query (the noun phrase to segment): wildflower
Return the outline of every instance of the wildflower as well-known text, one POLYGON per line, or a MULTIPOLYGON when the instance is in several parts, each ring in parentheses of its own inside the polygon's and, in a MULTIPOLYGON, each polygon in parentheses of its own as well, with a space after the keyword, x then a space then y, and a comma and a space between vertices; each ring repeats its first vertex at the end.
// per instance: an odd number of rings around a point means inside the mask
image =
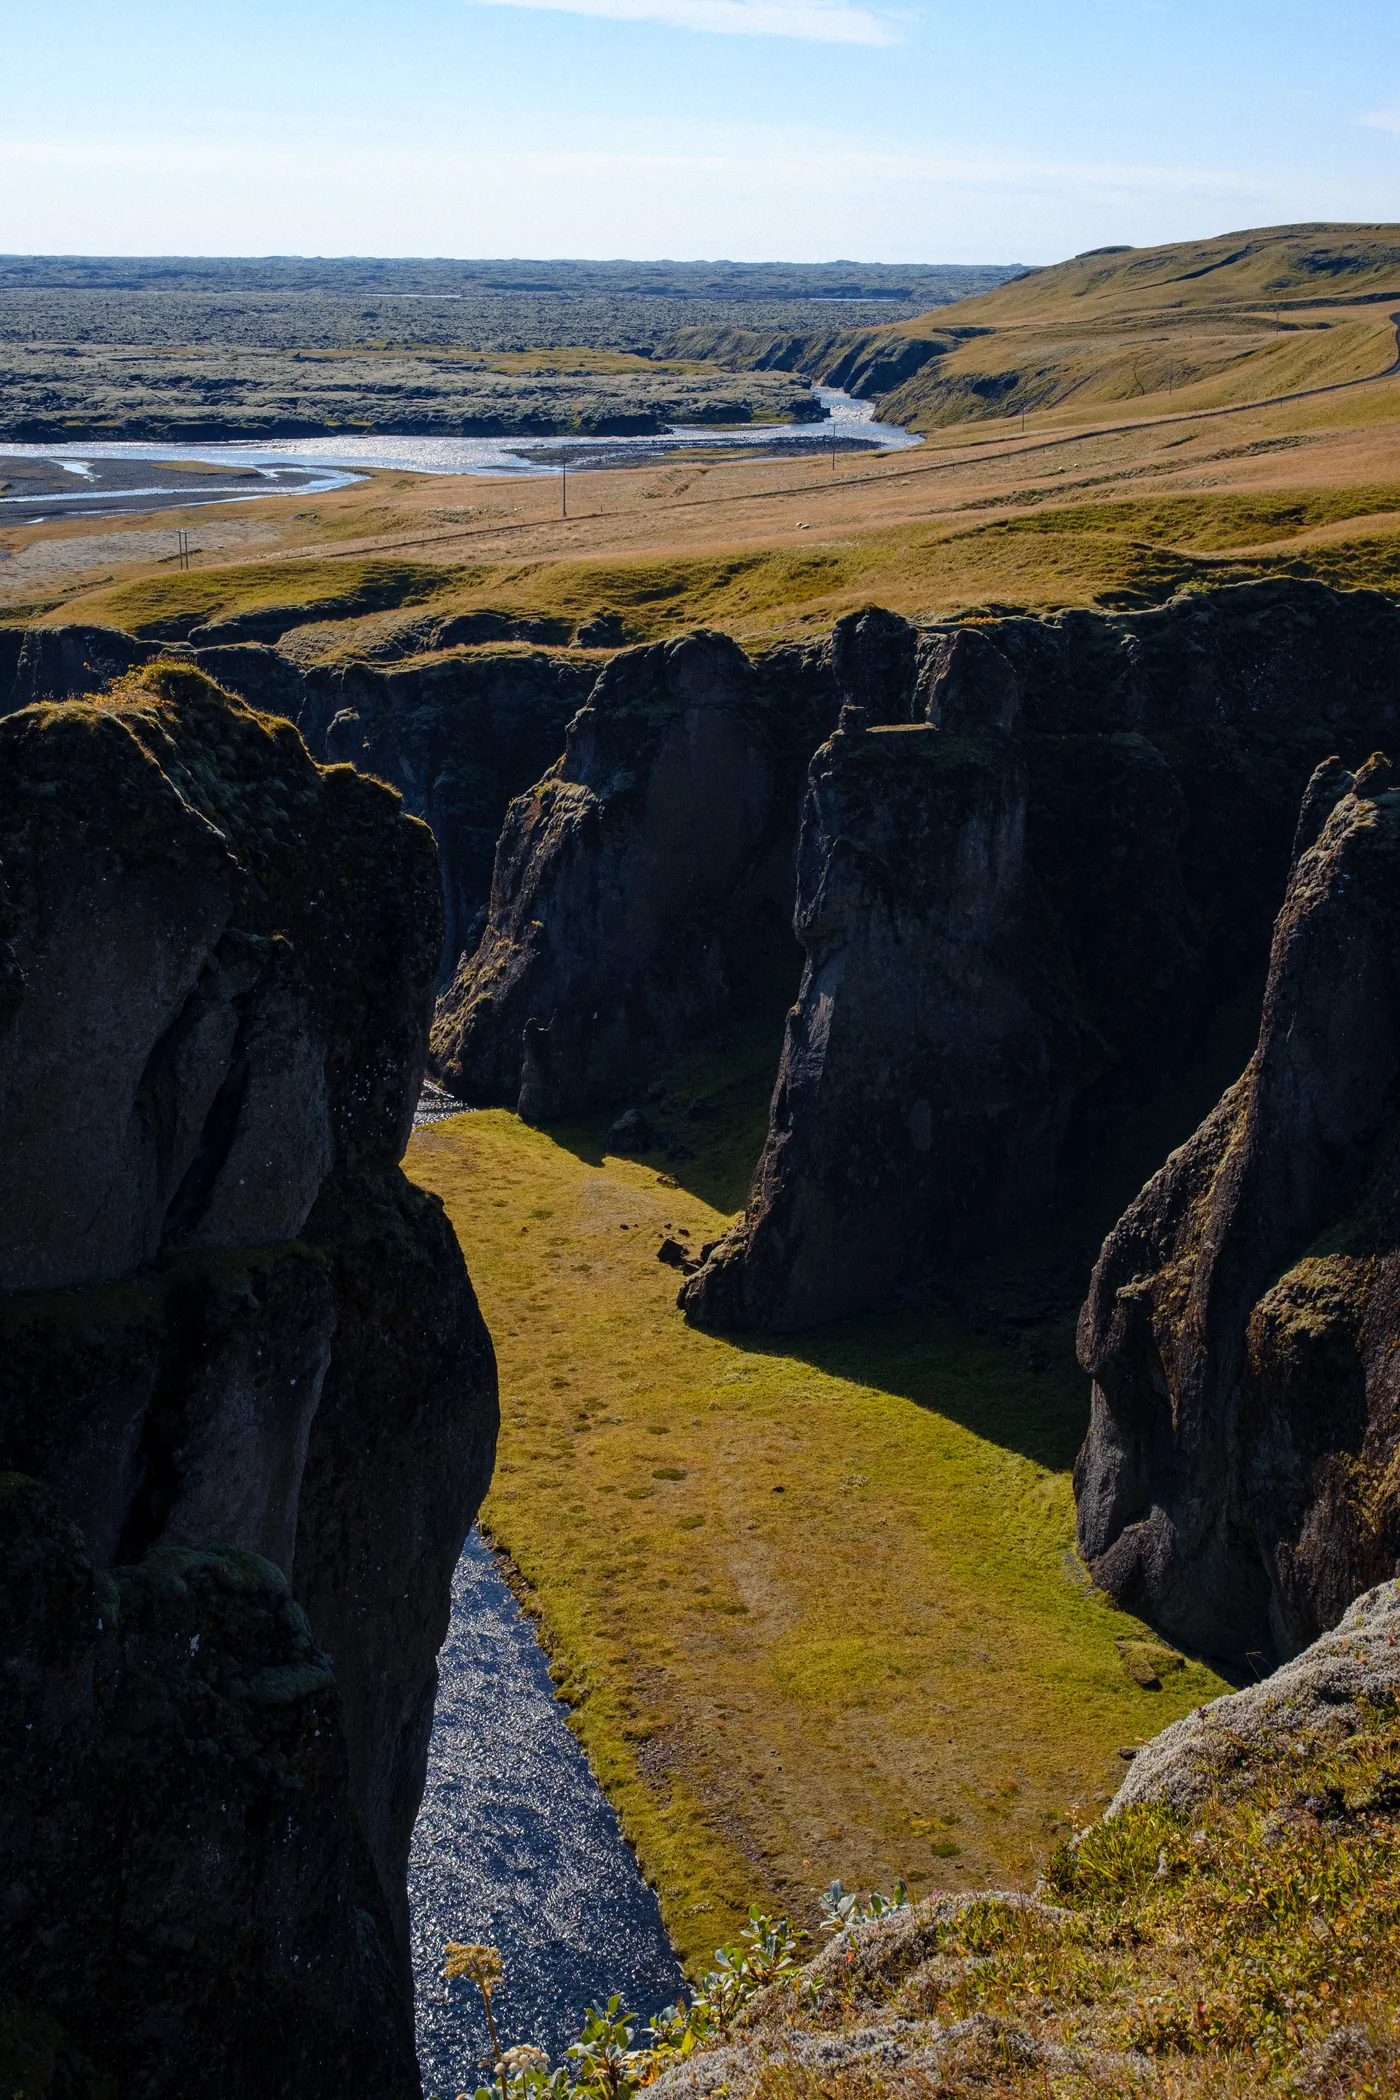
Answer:
POLYGON ((446 1963, 443 1974, 448 1982, 463 1977, 476 1983, 487 1995, 503 1975, 503 1959, 497 1948, 486 1945, 448 1941, 445 1946, 446 1963))
POLYGON ((536 2045, 518 2044, 504 2051, 500 2060, 502 2066, 511 2077, 526 2076, 537 2073, 543 2074, 548 2072, 549 2062, 547 2054, 536 2045))

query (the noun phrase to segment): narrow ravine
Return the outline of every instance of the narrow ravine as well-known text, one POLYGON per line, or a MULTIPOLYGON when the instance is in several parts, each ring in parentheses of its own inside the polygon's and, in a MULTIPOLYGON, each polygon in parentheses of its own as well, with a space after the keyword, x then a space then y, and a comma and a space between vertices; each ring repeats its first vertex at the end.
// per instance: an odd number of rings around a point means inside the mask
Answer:
POLYGON ((494 2004, 503 2045, 532 2041, 557 2060, 580 2027, 585 2007, 620 1991, 627 2005, 649 2014, 680 1995, 683 1980, 656 1904, 554 1695, 544 1656, 487 1547, 474 1531, 454 1576, 452 1623, 439 1660, 441 1679, 423 1803, 409 1867, 419 2043, 426 2096, 449 2100, 484 2081, 488 2066, 487 2036, 478 1995, 465 1983, 442 1984, 442 1948, 445 1940, 485 1941, 501 1948, 506 1972, 494 2004))

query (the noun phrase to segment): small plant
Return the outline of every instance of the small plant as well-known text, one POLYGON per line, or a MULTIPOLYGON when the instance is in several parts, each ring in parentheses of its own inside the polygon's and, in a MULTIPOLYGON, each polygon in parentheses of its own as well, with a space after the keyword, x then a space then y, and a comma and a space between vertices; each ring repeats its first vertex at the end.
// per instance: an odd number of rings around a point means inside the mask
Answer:
POLYGON ((613 1994, 603 2011, 586 2008, 585 2023, 578 2040, 566 2051, 578 2068, 575 2089, 598 2095, 601 2100, 627 2100, 654 2075, 653 2051, 633 2049, 633 2028, 637 2015, 621 2010, 621 1995, 613 1994))
MULTIPOLYGON (((526 2043, 501 2051, 490 1998, 504 1971, 500 1950, 483 1945, 447 1942, 444 1975, 449 1982, 464 1977, 478 1985, 484 2000, 497 2085, 477 2087, 470 2100, 629 2100, 671 2064, 687 2058, 699 2044, 726 2032, 742 2009, 763 1990, 796 1974, 805 1935, 794 1931, 787 1919, 774 1920, 754 1907, 736 1942, 719 1949, 694 2001, 669 2005, 648 2023, 646 2046, 634 2046, 639 2014, 623 2009, 620 1995, 612 1995, 603 2011, 588 2007, 580 2037, 565 2051, 573 2068, 551 2068, 545 2051, 526 2043)), ((897 1907, 883 1898, 874 1898, 885 1910, 897 1907)))
POLYGON ((444 1979, 450 1982, 464 1977, 477 1984, 482 1993, 495 2070, 500 2082, 502 2100, 509 2100, 507 2078, 492 2008, 492 1993, 503 1974, 503 1959, 499 1950, 489 1945, 448 1941, 445 1947, 444 1979))
POLYGON ((839 1879, 833 1881, 821 1896, 822 1914, 818 1929, 832 1933, 840 1932, 849 1924, 880 1918, 907 1907, 910 1899, 906 1882, 901 1878, 896 1881, 893 1896, 889 1897, 876 1890, 864 1901, 855 1893, 846 1891, 839 1879))

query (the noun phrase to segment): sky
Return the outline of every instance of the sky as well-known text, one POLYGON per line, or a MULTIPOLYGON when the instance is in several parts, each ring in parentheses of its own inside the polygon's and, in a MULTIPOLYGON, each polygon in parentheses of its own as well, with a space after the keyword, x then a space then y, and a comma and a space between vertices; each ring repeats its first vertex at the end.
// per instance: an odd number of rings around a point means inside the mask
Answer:
POLYGON ((0 252, 595 257, 1046 263, 1111 241, 1139 245, 1300 220, 1400 220, 1400 7, 1384 0, 781 0, 0 0, 0 47, 10 88, 0 100, 0 252))

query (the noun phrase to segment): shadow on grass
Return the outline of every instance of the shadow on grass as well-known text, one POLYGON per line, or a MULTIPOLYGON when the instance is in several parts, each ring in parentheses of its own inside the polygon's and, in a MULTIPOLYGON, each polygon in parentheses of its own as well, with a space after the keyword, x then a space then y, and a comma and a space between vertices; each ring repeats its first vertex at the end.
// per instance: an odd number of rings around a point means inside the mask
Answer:
MULTIPOLYGON (((661 1141, 626 1156, 664 1176, 697 1200, 729 1217, 743 1209, 766 1132, 788 1008, 795 991, 800 959, 794 946, 758 1014, 669 1065, 630 1105, 638 1109, 661 1141)), ((585 1164, 599 1168, 607 1156, 619 1156, 609 1134, 620 1110, 616 1107, 549 1126, 547 1135, 585 1164)))
POLYGON ((1089 1382, 1076 1363, 1075 1326, 1097 1255, 1107 1233, 1172 1150, 1187 1140, 1244 1068, 1256 1042, 1261 986, 1252 985, 1218 1011, 1195 1058, 1142 1109, 1071 1164, 1050 1204, 1024 1236, 938 1278, 933 1307, 886 1307, 800 1335, 732 1334, 726 1338, 746 1353, 782 1357, 901 1396, 1053 1471, 1070 1468, 1089 1423, 1089 1382))
MULTIPOLYGON (((790 1361, 906 1399, 1052 1471, 1070 1468, 1089 1424, 1089 1383, 1075 1360, 1075 1324, 1103 1238, 1171 1151, 1189 1138, 1244 1067, 1256 1040, 1261 986, 1253 985, 1218 1010, 1194 1059, 1143 1108, 1071 1163, 1048 1207, 1022 1237, 940 1276, 924 1304, 890 1303, 822 1328, 796 1334, 728 1333, 722 1339, 748 1356, 790 1361)), ((741 1209, 764 1137, 782 1024, 771 1015, 673 1068, 641 1107, 657 1122, 673 1123, 693 1157, 677 1161, 659 1149, 632 1156, 726 1215, 741 1209), (698 1119, 685 1111, 697 1097, 704 1107, 698 1119)), ((550 1137, 589 1166, 603 1167, 615 1110, 550 1129, 550 1137)))
POLYGON ((742 1355, 801 1363, 819 1372, 878 1390, 950 1420, 973 1434, 1054 1472, 1071 1467, 1088 1425, 1088 1385, 1074 1360, 1072 1320, 1039 1332, 1033 1355, 1011 1340, 972 1333, 957 1312, 917 1308, 873 1311, 803 1335, 728 1335, 724 1337, 742 1355))

